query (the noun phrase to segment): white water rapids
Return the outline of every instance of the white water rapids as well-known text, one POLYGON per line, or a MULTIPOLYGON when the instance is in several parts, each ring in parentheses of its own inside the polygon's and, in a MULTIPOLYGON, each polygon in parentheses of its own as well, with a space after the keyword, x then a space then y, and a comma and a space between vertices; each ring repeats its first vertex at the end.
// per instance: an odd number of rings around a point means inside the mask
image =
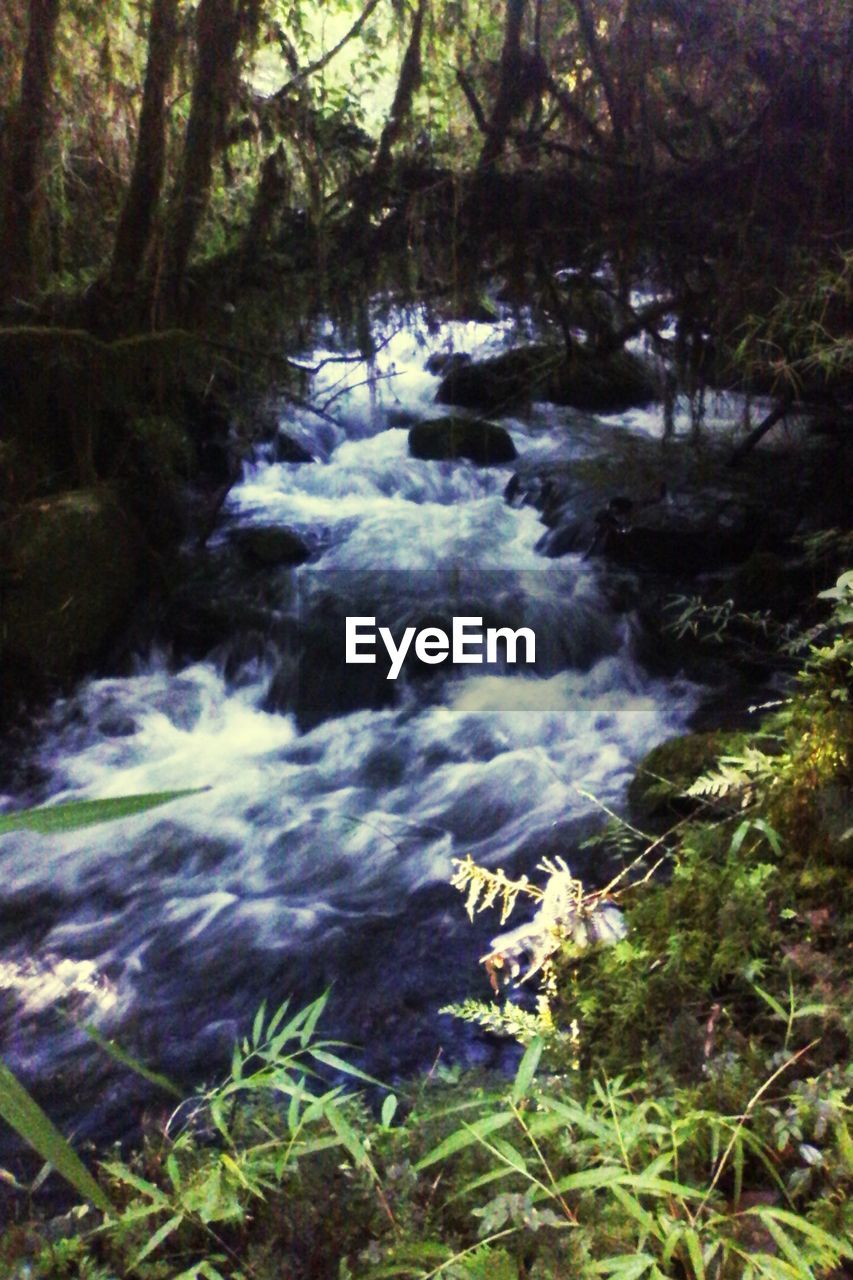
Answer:
MULTIPOLYGON (((472 930, 448 881, 457 856, 534 875, 539 858, 559 854, 594 876, 594 853, 576 854, 577 841, 600 816, 589 796, 619 807, 634 765, 655 743, 682 730, 699 696, 694 685, 647 676, 631 656, 630 621, 609 604, 596 562, 572 555, 549 561, 533 551, 543 528, 532 508, 513 509, 502 496, 512 468, 414 460, 394 415, 438 416, 435 377, 423 371, 428 352, 449 345, 477 353, 506 341, 502 326, 449 325, 430 338, 422 328, 405 328, 379 352, 370 385, 365 364, 324 365, 313 392, 336 422, 285 407, 281 427, 321 456, 311 465, 255 460, 234 490, 214 545, 226 546, 236 526, 286 524, 314 549, 306 565, 259 574, 277 619, 297 611, 317 639, 347 612, 376 614, 378 625, 398 626, 420 608, 423 615, 479 614, 537 631, 537 671, 443 667, 428 680, 400 677, 390 704, 326 718, 302 731, 292 713, 268 709, 272 667, 265 653, 229 672, 222 651, 182 669, 158 654, 140 660, 135 675, 87 681, 53 709, 42 727, 37 754, 51 802, 193 787, 208 789, 142 816, 60 837, 20 832, 0 839, 0 986, 8 989, 2 1053, 29 1080, 57 1076, 78 1099, 106 1085, 73 1018, 92 1022, 156 1066, 186 1078, 216 1069, 262 999, 274 1005, 292 991, 304 999, 332 981, 331 1025, 369 1047, 370 1068, 389 1074, 429 1062, 439 1048, 476 1058, 490 1051, 435 1010, 447 999, 488 992, 475 961, 497 920, 472 930), (55 973, 57 964, 84 966, 88 985, 70 1019, 50 1017, 36 973, 55 973), (328 615, 330 593, 338 591, 347 607, 328 615), (338 395, 342 372, 355 389, 338 395)), ((536 405, 526 419, 504 419, 520 455, 561 449, 568 458, 606 448, 601 425, 567 411, 536 405)), ((122 1086, 109 1084, 116 1109, 122 1086)))

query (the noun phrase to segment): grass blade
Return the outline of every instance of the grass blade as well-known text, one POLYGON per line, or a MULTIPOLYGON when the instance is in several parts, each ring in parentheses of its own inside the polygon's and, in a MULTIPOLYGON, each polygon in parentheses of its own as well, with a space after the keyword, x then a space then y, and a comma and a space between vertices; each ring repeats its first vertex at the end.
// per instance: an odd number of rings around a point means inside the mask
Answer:
POLYGON ((0 1061, 0 1116, 83 1197, 107 1213, 113 1212, 110 1201, 70 1145, 55 1127, 50 1119, 5 1064, 0 1061))
POLYGON ((521 1059, 512 1089, 512 1102, 517 1105, 527 1096, 540 1061, 543 1048, 543 1041, 541 1036, 537 1036, 532 1040, 521 1059))
POLYGON ((12 831, 26 829, 41 834, 60 834, 86 827, 135 815, 186 796, 200 793, 210 788, 203 787, 174 791, 143 794, 97 800, 75 801, 57 805, 13 812, 0 815, 0 836, 12 831))
POLYGON ((149 1068, 115 1042, 105 1037, 92 1024, 87 1024, 83 1027, 87 1036, 112 1058, 138 1075, 182 1101, 185 1095, 169 1078, 149 1068))

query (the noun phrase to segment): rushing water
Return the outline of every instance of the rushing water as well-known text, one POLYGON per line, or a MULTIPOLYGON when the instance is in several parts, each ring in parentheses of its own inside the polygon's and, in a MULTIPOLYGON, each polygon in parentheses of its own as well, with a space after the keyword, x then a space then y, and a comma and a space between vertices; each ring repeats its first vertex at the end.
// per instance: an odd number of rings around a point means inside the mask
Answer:
MULTIPOLYGON (((204 660, 182 667, 155 653, 127 677, 91 680, 55 706, 42 727, 35 759, 51 801, 200 786, 207 789, 147 815, 61 837, 20 833, 0 838, 0 974, 3 1056, 89 1133, 118 1129, 128 1086, 79 1030, 87 1020, 185 1083, 217 1069, 261 1000, 304 999, 333 983, 328 1026, 367 1048, 361 1060, 386 1077, 429 1063, 437 1053, 495 1062, 499 1047, 436 1011, 444 1001, 487 992, 477 961, 497 921, 469 924, 448 879, 456 856, 530 873, 543 856, 561 855, 594 879, 595 856, 576 847, 600 815, 593 800, 618 806, 636 760, 655 743, 682 730, 698 699, 695 686, 646 676, 631 654, 631 620, 611 605, 596 562, 571 555, 549 562, 533 550, 543 529, 531 508, 513 509, 502 496, 511 468, 412 459, 399 420, 437 415, 436 378, 423 370, 428 351, 453 344, 472 352, 503 342, 501 325, 403 329, 385 345, 373 365, 328 363, 318 374, 315 394, 328 416, 284 409, 282 426, 321 455, 312 465, 254 460, 233 492, 210 554, 232 554, 237 529, 283 523, 301 534, 314 553, 301 568, 255 571, 269 622, 257 645, 241 644, 239 617, 232 638, 204 660), (467 613, 537 632, 537 667, 407 668, 393 686, 377 668, 341 666, 344 615, 371 615, 398 634, 405 624, 467 613), (315 688, 354 710, 295 715, 282 672, 295 631, 315 688)), ((600 423, 539 405, 523 420, 506 420, 519 454, 585 456, 607 446, 600 423)))

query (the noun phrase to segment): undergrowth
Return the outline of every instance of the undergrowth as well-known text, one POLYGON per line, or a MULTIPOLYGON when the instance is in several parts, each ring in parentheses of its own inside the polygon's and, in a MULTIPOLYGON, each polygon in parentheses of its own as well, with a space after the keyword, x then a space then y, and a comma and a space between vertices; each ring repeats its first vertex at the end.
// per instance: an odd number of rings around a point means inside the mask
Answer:
POLYGON ((562 863, 546 864, 544 886, 462 862, 455 880, 472 910, 502 905, 503 920, 526 899, 537 911, 533 921, 498 937, 486 962, 496 997, 455 1010, 526 1045, 512 1082, 440 1069, 394 1093, 373 1089, 374 1105, 322 1077, 346 1070, 334 1046, 315 1039, 322 1001, 297 1014, 260 1010, 223 1083, 182 1105, 131 1160, 105 1160, 98 1177, 110 1211, 68 1217, 61 1230, 29 1222, 8 1229, 0 1242, 2 1274, 29 1280, 246 1280, 407 1277, 413 1280, 543 1280, 547 1277, 670 1280, 804 1280, 849 1275, 853 1249, 850 1034, 851 660, 853 656, 853 573, 824 593, 832 618, 808 637, 797 687, 753 735, 735 735, 714 766, 678 789, 679 810, 665 830, 646 832, 616 817, 597 840, 612 844, 624 868, 604 890, 589 894, 562 863))

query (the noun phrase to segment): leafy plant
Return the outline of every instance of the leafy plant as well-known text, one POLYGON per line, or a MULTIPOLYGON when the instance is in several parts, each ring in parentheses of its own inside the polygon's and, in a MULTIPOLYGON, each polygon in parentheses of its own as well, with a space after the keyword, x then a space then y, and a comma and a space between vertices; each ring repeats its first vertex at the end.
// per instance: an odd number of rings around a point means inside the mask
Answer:
MULTIPOLYGON (((216 1230, 226 1223, 244 1221, 253 1202, 262 1201, 296 1171, 305 1159, 337 1148, 377 1183, 377 1171, 351 1117, 354 1100, 346 1095, 343 1086, 311 1088, 320 1066, 375 1084, 380 1083, 337 1056, 338 1041, 315 1040, 315 1031, 328 999, 327 993, 291 1016, 288 1000, 268 1017, 265 1004, 258 1009, 250 1034, 235 1046, 229 1077, 177 1109, 166 1127, 166 1142, 160 1162, 164 1177, 155 1182, 124 1161, 112 1160, 103 1165, 127 1205, 103 1227, 110 1240, 131 1254, 130 1267, 135 1269, 173 1240, 207 1236, 217 1251, 223 1247, 216 1230)), ((216 1265, 225 1258, 218 1253, 215 1259, 208 1255, 206 1271, 197 1263, 181 1271, 180 1280, 197 1276, 221 1276, 216 1265)), ((383 1124, 390 1126, 393 1110, 389 1094, 383 1112, 383 1124)))

